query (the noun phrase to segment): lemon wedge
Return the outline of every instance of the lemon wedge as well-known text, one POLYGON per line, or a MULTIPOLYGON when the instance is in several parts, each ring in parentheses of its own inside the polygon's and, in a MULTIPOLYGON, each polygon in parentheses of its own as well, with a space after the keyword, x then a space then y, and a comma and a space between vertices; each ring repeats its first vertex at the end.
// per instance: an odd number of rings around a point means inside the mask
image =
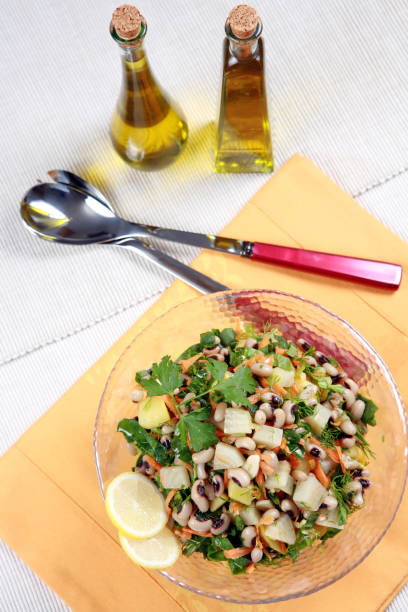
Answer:
POLYGON ((140 539, 136 540, 125 535, 119 532, 119 539, 122 547, 129 557, 136 563, 142 566, 153 569, 164 569, 174 564, 178 559, 180 552, 180 545, 177 539, 169 529, 166 527, 155 536, 147 539, 140 539))
POLYGON ((125 472, 114 478, 110 483, 107 489, 105 503, 107 512, 111 520, 121 533, 132 538, 151 538, 160 532, 166 524, 168 518, 166 512, 164 498, 156 486, 145 476, 139 473, 125 472))

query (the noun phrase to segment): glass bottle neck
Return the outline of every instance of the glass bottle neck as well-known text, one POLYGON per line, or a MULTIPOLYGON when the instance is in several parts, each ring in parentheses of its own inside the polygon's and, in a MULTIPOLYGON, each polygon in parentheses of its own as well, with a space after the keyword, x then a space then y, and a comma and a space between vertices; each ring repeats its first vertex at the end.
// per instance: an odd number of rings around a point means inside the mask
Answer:
POLYGON ((250 38, 244 39, 237 38, 232 32, 228 18, 225 25, 225 30, 227 38, 228 39, 231 53, 240 61, 248 61, 255 55, 258 49, 258 44, 262 31, 262 23, 260 19, 259 20, 255 31, 250 38))

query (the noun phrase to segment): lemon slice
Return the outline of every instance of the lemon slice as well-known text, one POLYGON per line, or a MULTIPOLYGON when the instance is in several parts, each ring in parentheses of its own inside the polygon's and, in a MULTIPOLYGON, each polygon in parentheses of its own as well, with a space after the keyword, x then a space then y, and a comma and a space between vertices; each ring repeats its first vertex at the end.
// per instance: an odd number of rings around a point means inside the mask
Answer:
POLYGON ((122 547, 129 557, 136 563, 145 567, 153 569, 161 569, 166 568, 174 564, 178 559, 180 552, 180 545, 177 539, 169 529, 166 527, 155 536, 147 539, 140 539, 136 540, 128 537, 119 532, 119 538, 122 547))
POLYGON ((114 478, 107 488, 105 503, 107 512, 114 525, 124 534, 132 538, 151 538, 162 530, 168 519, 166 512, 164 498, 156 486, 145 476, 139 473, 125 472, 114 478))

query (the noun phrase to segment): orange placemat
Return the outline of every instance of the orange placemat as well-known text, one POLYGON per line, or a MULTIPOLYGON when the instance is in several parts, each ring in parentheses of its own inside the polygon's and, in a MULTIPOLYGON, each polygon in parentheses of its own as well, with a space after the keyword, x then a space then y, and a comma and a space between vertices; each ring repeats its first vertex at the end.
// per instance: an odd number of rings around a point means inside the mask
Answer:
MULTIPOLYGON (((77 612, 121 612, 125 610, 149 611, 157 609, 196 611, 239 609, 236 605, 221 603, 195 595, 174 585, 155 572, 147 571, 132 564, 118 546, 114 529, 106 516, 97 483, 92 450, 92 436, 96 410, 107 376, 122 351, 138 331, 173 305, 197 295, 193 290, 176 281, 156 303, 2 458, 0 464, 0 534, 19 556, 77 612)), ((225 230, 225 235, 400 262, 408 270, 408 245, 368 214, 306 159, 296 155, 277 172, 251 200, 225 230)), ((192 265, 233 288, 271 288, 298 294, 322 304, 346 319, 363 334, 387 362, 403 396, 408 397, 407 362, 401 357, 408 354, 408 281, 405 275, 397 292, 367 287, 215 253, 202 253, 192 265)), ((260 611, 295 612, 300 606, 313 612, 366 611, 383 610, 408 578, 408 499, 406 494, 396 519, 384 539, 362 564, 337 583, 303 599, 256 607, 260 611)))

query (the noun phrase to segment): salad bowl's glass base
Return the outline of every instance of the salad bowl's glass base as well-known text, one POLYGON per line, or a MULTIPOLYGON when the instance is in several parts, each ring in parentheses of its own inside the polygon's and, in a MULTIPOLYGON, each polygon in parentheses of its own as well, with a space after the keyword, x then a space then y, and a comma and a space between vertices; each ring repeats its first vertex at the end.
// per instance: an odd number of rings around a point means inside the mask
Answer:
POLYGON ((357 381, 363 394, 371 398, 379 407, 376 427, 369 429, 368 440, 377 458, 370 461, 372 487, 365 492, 366 506, 349 517, 344 531, 328 541, 323 548, 308 548, 301 553, 295 564, 286 561, 280 566, 259 566, 253 574, 233 576, 225 564, 206 561, 197 552, 190 557, 181 556, 175 565, 160 573, 182 587, 219 600, 252 604, 274 602, 310 594, 336 581, 362 562, 384 535, 393 520, 401 500, 407 475, 407 423, 403 405, 392 377, 384 362, 362 336, 346 322, 322 307, 299 297, 273 291, 250 290, 225 292, 199 297, 174 307, 141 332, 124 351, 110 375, 99 408, 95 426, 94 447, 97 472, 102 494, 107 483, 120 472, 130 470, 135 461, 127 452, 124 437, 115 430, 120 419, 134 417, 134 405, 130 399, 136 371, 147 368, 167 354, 175 358, 188 346, 198 341, 200 333, 215 328, 236 327, 241 323, 261 330, 267 321, 279 328, 284 336, 294 341, 302 337, 326 354, 336 358, 349 375, 357 381))

